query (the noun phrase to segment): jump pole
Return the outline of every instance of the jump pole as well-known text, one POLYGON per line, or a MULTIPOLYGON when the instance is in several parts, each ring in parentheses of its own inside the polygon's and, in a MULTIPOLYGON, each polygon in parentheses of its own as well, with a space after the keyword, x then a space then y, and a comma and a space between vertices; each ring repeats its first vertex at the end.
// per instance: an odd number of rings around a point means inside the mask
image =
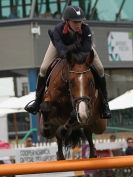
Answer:
POLYGON ((0 165, 0 176, 3 175, 14 175, 33 174, 45 173, 62 172, 72 171, 87 170, 106 169, 116 168, 120 168, 133 167, 133 156, 120 156, 118 157, 112 157, 106 158, 108 157, 102 158, 97 158, 78 160, 68 160, 56 161, 42 162, 38 162, 24 163, 8 164, 0 165))

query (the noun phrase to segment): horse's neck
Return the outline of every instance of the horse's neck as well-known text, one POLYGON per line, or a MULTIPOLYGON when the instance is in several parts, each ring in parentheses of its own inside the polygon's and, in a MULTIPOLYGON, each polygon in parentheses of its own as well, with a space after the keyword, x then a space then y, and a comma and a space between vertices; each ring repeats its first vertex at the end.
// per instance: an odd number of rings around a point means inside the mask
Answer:
POLYGON ((64 81, 62 77, 63 77, 63 73, 66 69, 66 61, 62 59, 57 65, 55 65, 50 75, 50 78, 48 87, 47 91, 45 95, 45 100, 50 101, 52 102, 56 100, 57 102, 60 98, 60 96, 61 94, 66 92, 67 91, 66 88, 66 84, 68 83, 64 82, 64 81))
MULTIPOLYGON (((64 59, 61 59, 60 62, 57 63, 54 67, 51 72, 50 79, 50 81, 56 80, 55 81, 59 79, 56 77, 60 77, 60 76, 62 72, 62 70, 64 70, 66 62, 64 59)), ((52 83, 51 82, 51 84, 52 84, 52 83)))

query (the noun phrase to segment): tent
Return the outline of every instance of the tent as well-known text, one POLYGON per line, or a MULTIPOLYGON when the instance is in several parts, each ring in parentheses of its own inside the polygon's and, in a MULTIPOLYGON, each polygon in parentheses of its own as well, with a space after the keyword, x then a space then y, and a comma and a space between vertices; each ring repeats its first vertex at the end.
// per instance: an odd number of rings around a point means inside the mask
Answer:
POLYGON ((125 92, 125 93, 118 97, 114 99, 109 102, 109 106, 111 110, 116 110, 123 109, 132 108, 133 106, 133 90, 132 90, 125 92))
POLYGON ((24 111, 19 109, 13 108, 12 109, 13 104, 19 99, 16 97, 9 97, 5 99, 3 99, 0 103, 0 117, 4 116, 2 115, 13 113, 21 112, 24 111))
POLYGON ((10 109, 14 108, 14 104, 17 103, 18 98, 16 97, 10 97, 4 101, 3 100, 0 104, 0 109, 10 109))
MULTIPOLYGON (((7 100, 0 103, 0 114, 2 114, 2 112, 6 114, 6 113, 25 112, 24 108, 26 104, 27 104, 31 101, 35 99, 35 92, 30 92, 29 94, 21 97, 20 98, 14 97, 7 99, 7 100)), ((109 106, 111 110, 116 110, 129 108, 133 107, 133 90, 131 90, 124 93, 124 94, 114 99, 109 102, 109 106)))
POLYGON ((23 96, 19 98, 18 98, 17 102, 18 102, 16 107, 13 107, 18 109, 20 109, 18 108, 23 109, 24 108, 26 104, 27 104, 33 100, 35 100, 35 92, 31 92, 27 95, 23 96))
POLYGON ((15 97, 8 98, 7 100, 0 102, 0 118, 4 117, 5 119, 5 115, 11 113, 13 113, 14 123, 14 129, 16 133, 16 144, 18 144, 18 129, 16 117, 16 113, 21 112, 25 112, 24 108, 26 104, 28 104, 30 101, 35 99, 35 92, 32 92, 27 95, 23 96, 19 98, 15 97))
POLYGON ((27 95, 23 96, 19 98, 15 97, 10 98, 5 101, 4 100, 1 104, 0 102, 0 113, 3 113, 1 112, 6 113, 25 112, 24 108, 27 103, 35 99, 35 92, 32 92, 27 95))
POLYGON ((25 110, 19 109, 21 110, 15 109, 10 109, 4 108, 0 108, 0 117, 3 117, 3 115, 8 114, 21 112, 25 112, 25 110))
POLYGON ((0 102, 0 118, 4 118, 3 117, 5 118, 5 115, 11 113, 13 113, 14 123, 14 129, 16 133, 16 144, 18 144, 18 130, 16 117, 16 113, 21 112, 25 112, 24 108, 26 104, 32 100, 36 99, 35 98, 35 92, 32 92, 27 95, 23 96, 19 98, 15 97, 11 97, 7 99, 4 101, 0 102))

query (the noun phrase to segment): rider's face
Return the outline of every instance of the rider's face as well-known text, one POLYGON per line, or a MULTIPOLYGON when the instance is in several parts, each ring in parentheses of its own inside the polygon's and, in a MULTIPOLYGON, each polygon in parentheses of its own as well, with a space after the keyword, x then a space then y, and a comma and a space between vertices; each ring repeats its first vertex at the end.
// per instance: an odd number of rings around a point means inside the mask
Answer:
POLYGON ((81 30, 82 21, 71 21, 71 20, 68 22, 73 31, 78 32, 82 31, 81 30))

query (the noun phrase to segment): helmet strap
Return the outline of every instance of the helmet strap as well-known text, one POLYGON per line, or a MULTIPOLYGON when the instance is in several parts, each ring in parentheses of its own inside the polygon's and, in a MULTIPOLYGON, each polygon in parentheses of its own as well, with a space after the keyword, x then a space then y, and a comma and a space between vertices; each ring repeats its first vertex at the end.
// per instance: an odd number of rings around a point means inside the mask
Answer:
POLYGON ((65 23, 63 30, 63 32, 64 34, 69 33, 73 34, 71 35, 75 34, 75 32, 71 27, 68 21, 68 19, 65 23))
POLYGON ((74 33, 81 34, 82 32, 83 31, 78 31, 78 32, 73 30, 70 25, 68 21, 67 22, 67 23, 71 33, 76 34, 74 33))

